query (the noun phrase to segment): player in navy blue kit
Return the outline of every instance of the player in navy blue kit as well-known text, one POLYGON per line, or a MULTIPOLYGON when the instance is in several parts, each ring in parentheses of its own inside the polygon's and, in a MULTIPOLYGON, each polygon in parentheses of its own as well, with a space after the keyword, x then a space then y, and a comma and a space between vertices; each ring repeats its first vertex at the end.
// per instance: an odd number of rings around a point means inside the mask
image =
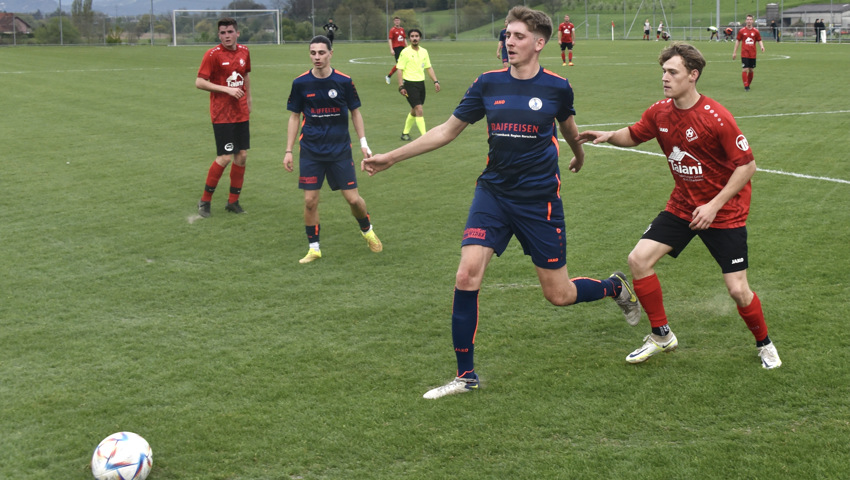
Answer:
POLYGON ((358 193, 355 168, 353 163, 348 123, 349 113, 360 142, 361 150, 364 157, 372 155, 365 137, 365 129, 360 109, 361 103, 352 79, 332 68, 330 62, 332 55, 331 42, 326 36, 315 36, 310 43, 310 55, 313 68, 293 80, 291 92, 286 107, 291 112, 288 124, 286 153, 283 162, 287 171, 293 172, 293 148, 301 123, 301 133, 299 159, 299 188, 304 189, 305 199, 304 221, 309 246, 307 255, 301 259, 300 263, 309 263, 321 257, 319 238, 320 229, 318 207, 320 191, 326 177, 332 190, 341 190, 360 226, 362 235, 373 252, 381 252, 382 246, 372 227, 365 201, 358 193))
POLYGON ((488 164, 479 178, 463 235, 460 264, 457 271, 452 314, 452 336, 458 367, 456 378, 447 384, 428 391, 423 397, 433 399, 477 389, 479 382, 473 363, 474 343, 478 325, 478 297, 484 274, 493 254, 502 255, 512 236, 516 236, 526 254, 532 257, 545 299, 555 305, 562 306, 612 297, 622 309, 629 324, 636 324, 640 317, 640 306, 624 274, 619 272, 604 280, 581 278, 570 279, 566 265, 566 236, 563 207, 560 195, 559 151, 556 123, 573 154, 568 169, 577 173, 584 164, 584 150, 576 139, 578 132, 574 119, 573 92, 566 79, 540 67, 539 56, 553 30, 551 21, 545 13, 518 6, 510 11, 507 18, 506 46, 510 64, 508 69, 483 73, 475 80, 450 118, 411 143, 385 154, 379 154, 363 160, 361 167, 371 175, 388 168, 398 162, 439 148, 454 140, 468 125, 486 117, 489 136, 488 164))

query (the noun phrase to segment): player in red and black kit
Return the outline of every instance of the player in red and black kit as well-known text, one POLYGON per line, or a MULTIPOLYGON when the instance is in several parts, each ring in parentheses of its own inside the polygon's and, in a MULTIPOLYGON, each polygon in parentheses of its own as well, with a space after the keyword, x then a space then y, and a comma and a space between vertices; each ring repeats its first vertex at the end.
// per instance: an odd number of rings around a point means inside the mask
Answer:
POLYGON ((650 321, 651 333, 644 338, 644 344, 625 358, 628 363, 639 363, 660 352, 670 352, 678 346, 678 340, 669 327, 663 301, 661 286, 653 266, 666 255, 677 257, 694 236, 699 236, 719 265, 728 291, 737 305, 738 312, 755 337, 758 354, 765 369, 778 368, 782 363, 769 336, 759 297, 751 290, 747 280, 748 254, 746 221, 751 199, 751 179, 757 168, 747 140, 737 126, 731 114, 719 103, 697 92, 696 84, 705 65, 705 59, 694 46, 677 42, 663 50, 659 59, 663 71, 662 80, 665 98, 648 108, 636 124, 616 131, 587 131, 579 134, 579 141, 607 142, 620 147, 632 147, 655 138, 666 156, 675 186, 664 211, 655 218, 628 257, 635 292, 650 321))
POLYGON ((390 29, 388 35, 388 42, 392 56, 394 54, 395 62, 391 70, 386 76, 385 80, 387 84, 390 84, 392 75, 397 71, 397 64, 399 56, 404 48, 407 46, 406 35, 405 30, 400 26, 401 20, 397 15, 393 20, 394 24, 393 28, 390 29))
POLYGON ((225 209, 230 212, 239 214, 245 213, 238 201, 243 184, 247 153, 250 146, 249 117, 252 105, 249 77, 251 66, 249 50, 244 46, 237 43, 239 33, 236 19, 224 18, 218 21, 218 33, 221 44, 207 51, 202 61, 195 83, 197 88, 210 92, 210 113, 213 125, 217 151, 217 156, 209 169, 203 194, 198 204, 198 212, 201 217, 209 217, 212 196, 227 165, 232 162, 230 173, 230 194, 225 209))
POLYGON ((756 47, 757 42, 761 48, 761 52, 765 51, 763 42, 759 30, 753 27, 754 19, 752 15, 747 15, 746 19, 745 28, 738 31, 732 57, 733 61, 736 57, 736 54, 739 44, 741 44, 742 76, 742 80, 746 91, 749 91, 753 78, 757 52, 756 47))
POLYGON ((561 51, 562 64, 567 65, 566 61, 569 61, 569 65, 572 66, 573 53, 572 51, 575 40, 575 26, 570 21, 569 15, 564 15, 564 22, 559 25, 559 43, 561 51), (568 60, 565 54, 565 48, 569 51, 568 56, 568 60))

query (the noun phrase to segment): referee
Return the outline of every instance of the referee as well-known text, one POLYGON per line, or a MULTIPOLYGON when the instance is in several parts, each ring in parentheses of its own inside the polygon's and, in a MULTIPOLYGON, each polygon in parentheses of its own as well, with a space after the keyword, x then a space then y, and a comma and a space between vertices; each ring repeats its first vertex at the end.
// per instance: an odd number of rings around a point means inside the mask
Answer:
POLYGON ((436 92, 440 92, 440 86, 430 62, 429 54, 426 49, 420 46, 421 31, 417 29, 411 29, 408 34, 410 45, 401 52, 397 65, 399 73, 399 92, 406 97, 411 109, 406 119, 401 139, 405 141, 411 140, 409 133, 415 123, 421 135, 425 135, 426 129, 423 113, 423 105, 426 97, 425 74, 426 69, 433 83, 436 92))

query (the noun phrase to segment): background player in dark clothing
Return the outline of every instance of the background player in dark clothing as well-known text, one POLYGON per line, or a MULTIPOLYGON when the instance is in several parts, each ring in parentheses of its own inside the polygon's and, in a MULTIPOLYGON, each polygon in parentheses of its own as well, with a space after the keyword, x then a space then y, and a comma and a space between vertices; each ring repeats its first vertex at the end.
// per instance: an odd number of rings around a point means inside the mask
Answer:
POLYGON ((363 119, 359 109, 361 103, 351 78, 333 69, 330 64, 332 53, 330 40, 323 36, 316 36, 311 40, 309 51, 313 68, 293 80, 291 92, 286 107, 291 112, 288 124, 286 150, 283 161, 286 171, 293 172, 293 148, 301 124, 299 160, 299 188, 304 190, 305 206, 304 213, 305 229, 308 240, 308 253, 299 263, 309 263, 321 257, 320 242, 320 228, 318 207, 321 188, 326 177, 331 189, 341 191, 360 227, 362 235, 373 252, 382 252, 382 244, 373 230, 364 199, 360 196, 357 188, 356 171, 353 163, 348 123, 349 114, 358 137, 363 157, 369 157, 371 153, 366 141, 363 119))
POLYGON ((334 23, 333 19, 329 19, 327 24, 323 25, 323 28, 326 32, 326 38, 328 38, 332 45, 335 37, 335 33, 338 29, 338 26, 334 23))

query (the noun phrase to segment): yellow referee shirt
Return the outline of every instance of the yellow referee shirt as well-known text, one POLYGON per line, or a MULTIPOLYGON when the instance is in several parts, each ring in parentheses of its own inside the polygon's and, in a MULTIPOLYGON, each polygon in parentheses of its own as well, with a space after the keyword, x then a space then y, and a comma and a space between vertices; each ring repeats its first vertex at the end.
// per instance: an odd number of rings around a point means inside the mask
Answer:
POLYGON ((407 81, 425 81, 425 69, 431 67, 429 55, 426 49, 420 46, 416 51, 411 45, 402 50, 397 63, 397 68, 403 71, 403 79, 407 81))

